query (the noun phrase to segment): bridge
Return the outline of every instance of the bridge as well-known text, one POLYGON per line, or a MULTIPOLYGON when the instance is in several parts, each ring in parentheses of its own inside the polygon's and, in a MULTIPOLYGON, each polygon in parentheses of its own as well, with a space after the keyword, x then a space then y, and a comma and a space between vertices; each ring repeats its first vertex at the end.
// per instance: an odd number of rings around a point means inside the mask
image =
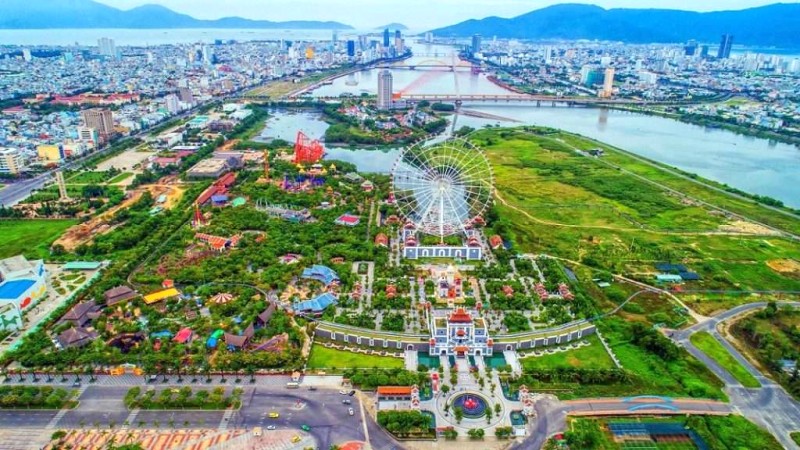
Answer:
POLYGON ((569 106, 580 105, 630 105, 653 104, 657 102, 631 99, 613 99, 594 97, 570 97, 526 94, 522 93, 497 94, 410 94, 401 93, 395 99, 410 102, 428 101, 452 103, 476 103, 483 102, 490 103, 530 102, 540 106, 548 104, 555 106, 559 104, 565 104, 569 106))

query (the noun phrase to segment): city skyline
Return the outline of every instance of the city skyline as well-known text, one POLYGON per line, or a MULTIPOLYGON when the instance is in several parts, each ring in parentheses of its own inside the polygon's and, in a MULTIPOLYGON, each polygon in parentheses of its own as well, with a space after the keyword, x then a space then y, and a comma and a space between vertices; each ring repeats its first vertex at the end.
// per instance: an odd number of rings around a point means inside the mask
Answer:
MULTIPOLYGON (((489 16, 514 17, 537 9, 568 2, 548 0, 438 0, 434 2, 419 0, 396 1, 392 0, 376 3, 370 0, 272 0, 267 10, 259 0, 233 0, 223 3, 213 0, 96 0, 101 3, 123 9, 129 9, 148 4, 157 4, 196 18, 208 20, 234 16, 246 18, 278 21, 301 20, 339 21, 360 29, 370 29, 383 26, 391 22, 399 22, 416 31, 453 24, 464 20, 485 18, 489 16), (425 15, 418 14, 421 9, 426 11, 425 15)), ((777 2, 765 0, 710 0, 694 3, 690 6, 680 0, 649 1, 627 0, 597 0, 567 3, 593 4, 605 8, 643 8, 676 9, 704 12, 722 10, 736 10, 768 5, 777 2)), ((798 1, 786 1, 785 3, 798 3, 798 1)))

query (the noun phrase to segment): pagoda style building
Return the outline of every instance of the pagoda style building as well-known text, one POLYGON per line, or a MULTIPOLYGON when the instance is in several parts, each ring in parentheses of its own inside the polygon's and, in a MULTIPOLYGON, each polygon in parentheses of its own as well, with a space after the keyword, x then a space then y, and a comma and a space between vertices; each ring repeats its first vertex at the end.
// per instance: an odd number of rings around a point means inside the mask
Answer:
POLYGON ((430 340, 429 355, 434 356, 453 356, 461 358, 469 356, 492 356, 493 339, 489 337, 487 325, 483 318, 479 317, 477 311, 460 308, 451 311, 441 310, 432 310, 430 316, 430 329, 432 333, 430 340))

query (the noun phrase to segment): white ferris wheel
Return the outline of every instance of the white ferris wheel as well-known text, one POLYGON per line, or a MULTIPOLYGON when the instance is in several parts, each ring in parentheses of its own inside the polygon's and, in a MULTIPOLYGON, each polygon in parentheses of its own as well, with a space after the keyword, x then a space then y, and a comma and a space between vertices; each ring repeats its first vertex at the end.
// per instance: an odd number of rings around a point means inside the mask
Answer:
POLYGON ((467 232, 476 217, 482 216, 492 202, 493 194, 493 176, 489 162, 481 150, 464 139, 451 139, 441 142, 428 144, 420 142, 403 150, 395 162, 392 171, 392 190, 398 210, 406 220, 412 222, 420 231, 443 238, 450 235, 467 232))

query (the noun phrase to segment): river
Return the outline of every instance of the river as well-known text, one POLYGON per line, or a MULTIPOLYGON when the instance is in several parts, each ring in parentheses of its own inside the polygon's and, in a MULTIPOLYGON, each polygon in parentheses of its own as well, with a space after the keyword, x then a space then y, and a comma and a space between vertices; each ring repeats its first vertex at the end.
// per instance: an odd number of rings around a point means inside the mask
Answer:
MULTIPOLYGON (((596 139, 648 158, 748 192, 778 199, 790 207, 800 208, 800 150, 796 146, 737 134, 726 130, 703 127, 660 117, 598 108, 537 107, 533 104, 465 103, 462 108, 482 113, 513 119, 519 123, 458 116, 457 126, 481 127, 488 124, 507 126, 526 124, 554 127, 596 139)), ((475 75, 468 71, 410 70, 393 70, 393 91, 418 94, 489 94, 508 92, 489 81, 483 74, 475 75)), ((313 96, 337 96, 343 93, 359 94, 363 92, 374 94, 377 87, 377 70, 361 71, 354 77, 341 77, 313 92, 313 96)), ((292 120, 276 122, 286 132, 280 137, 292 141, 297 130, 302 129, 315 138, 323 135, 327 126, 311 113, 306 113, 302 121, 292 124, 292 120)), ((429 60, 451 62, 453 49, 441 46, 413 44, 415 56, 405 64, 419 64, 429 60)), ((386 172, 392 167, 389 163, 377 170, 375 157, 364 158, 360 151, 333 149, 328 152, 358 164, 368 164, 371 170, 386 172)), ((271 136, 269 121, 265 135, 271 136)))

